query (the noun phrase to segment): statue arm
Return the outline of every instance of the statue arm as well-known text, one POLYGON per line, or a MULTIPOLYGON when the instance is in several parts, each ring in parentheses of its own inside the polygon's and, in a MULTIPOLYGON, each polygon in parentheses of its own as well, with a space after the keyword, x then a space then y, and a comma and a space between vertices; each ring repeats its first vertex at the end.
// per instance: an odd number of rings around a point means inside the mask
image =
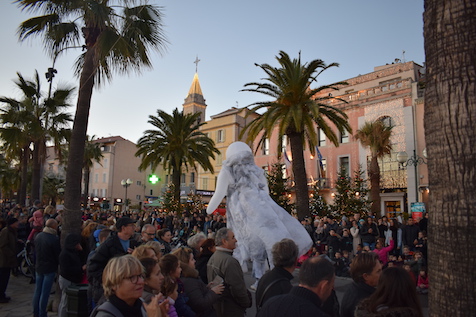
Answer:
POLYGON ((217 207, 218 207, 222 200, 226 195, 228 187, 232 180, 232 177, 226 167, 223 167, 218 176, 217 181, 215 192, 208 205, 207 210, 207 214, 210 214, 214 212, 217 207))

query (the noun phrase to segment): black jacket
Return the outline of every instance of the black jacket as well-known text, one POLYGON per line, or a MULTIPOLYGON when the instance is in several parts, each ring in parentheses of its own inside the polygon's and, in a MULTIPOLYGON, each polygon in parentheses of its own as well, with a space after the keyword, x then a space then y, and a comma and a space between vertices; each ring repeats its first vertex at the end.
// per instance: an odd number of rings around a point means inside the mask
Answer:
POLYGON ((81 239, 79 234, 71 233, 66 236, 64 244, 64 248, 61 252, 59 258, 60 271, 60 275, 67 280, 77 284, 81 282, 83 272, 82 267, 82 262, 80 256, 80 251, 76 249, 76 245, 80 243, 81 239))
POLYGON ((309 316, 318 317, 324 317, 329 316, 323 312, 321 308, 321 302, 318 296, 311 291, 303 287, 294 286, 288 294, 276 296, 268 300, 258 314, 258 317, 273 317, 277 316, 284 317, 305 317, 309 316))
POLYGON ((272 270, 263 275, 259 281, 258 286, 256 292, 256 303, 257 307, 262 307, 268 299, 274 296, 286 294, 292 289, 291 280, 293 279, 293 275, 289 272, 283 268, 279 267, 274 267, 272 270), (270 284, 271 286, 266 292, 266 294, 263 294, 270 284), (271 285, 274 281, 278 281, 274 283, 271 285))
POLYGON ((373 222, 369 227, 368 223, 365 223, 360 229, 360 235, 363 243, 375 243, 376 239, 379 235, 379 231, 377 225, 373 222), (373 229, 371 233, 370 234, 369 229, 373 229))
POLYGON ((415 224, 414 224, 410 226, 408 225, 404 226, 402 230, 402 242, 404 246, 408 246, 411 248, 415 247, 414 246, 414 240, 418 238, 418 233, 421 229, 415 224))
POLYGON ((57 271, 59 263, 59 255, 61 251, 60 241, 57 235, 43 231, 41 232, 35 237, 34 242, 36 258, 35 267, 37 273, 44 274, 52 273, 57 271))
POLYGON ((364 299, 370 297, 375 290, 375 288, 366 284, 362 282, 358 283, 354 282, 349 285, 343 296, 341 304, 341 317, 353 317, 356 306, 364 299))

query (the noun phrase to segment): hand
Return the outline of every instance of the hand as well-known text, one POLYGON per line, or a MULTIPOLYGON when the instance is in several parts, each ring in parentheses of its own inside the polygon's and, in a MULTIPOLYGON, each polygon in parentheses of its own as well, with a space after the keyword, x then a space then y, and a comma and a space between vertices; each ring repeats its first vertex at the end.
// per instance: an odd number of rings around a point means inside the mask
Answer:
POLYGON ((368 230, 368 233, 372 233, 373 231, 372 227, 371 229, 370 227, 368 230))
POLYGON ((224 285, 223 284, 219 284, 211 288, 211 289, 214 293, 218 295, 222 294, 224 289, 224 285))
POLYGON ((149 304, 143 303, 143 305, 147 313, 147 316, 150 317, 158 317, 167 316, 162 313, 161 308, 159 305, 159 296, 160 296, 164 297, 160 294, 153 297, 152 298, 150 303, 149 304))

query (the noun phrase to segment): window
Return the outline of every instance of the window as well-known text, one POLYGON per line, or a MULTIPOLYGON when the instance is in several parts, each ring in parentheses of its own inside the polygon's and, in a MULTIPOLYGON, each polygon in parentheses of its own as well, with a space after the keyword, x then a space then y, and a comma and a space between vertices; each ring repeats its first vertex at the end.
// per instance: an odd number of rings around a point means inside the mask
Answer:
POLYGON ((225 130, 222 129, 217 131, 217 142, 221 143, 224 142, 225 142, 225 130))
POLYGON ((136 195, 136 200, 141 200, 141 195, 136 195))
POLYGON ((341 133, 340 139, 340 143, 348 143, 349 141, 349 133, 348 131, 344 129, 343 133, 341 133))
POLYGON ((140 180, 138 180, 137 182, 136 180, 136 185, 141 186, 142 185, 140 180))
POLYGON ((208 188, 208 178, 206 177, 205 176, 202 180, 202 188, 203 190, 207 190, 208 188))
POLYGON ((325 134, 322 129, 319 128, 318 130, 319 144, 318 142, 319 147, 326 146, 326 138, 325 134))
POLYGON ((262 155, 269 155, 269 140, 267 137, 262 143, 262 155))
POLYGON ((181 183, 184 184, 185 184, 186 180, 186 174, 182 173, 181 176, 181 183))
POLYGON ((103 197, 107 197, 107 189, 104 189, 103 195, 104 193, 103 197))
POLYGON ((319 178, 326 178, 327 164, 327 160, 324 158, 320 160, 322 161, 317 160, 319 174, 318 175, 319 178))
POLYGON ((195 174, 193 171, 190 176, 190 181, 191 183, 195 183, 195 174))
POLYGON ((339 168, 345 170, 345 175, 348 177, 350 177, 350 161, 348 156, 343 156, 345 157, 339 157, 339 168))
POLYGON ((383 123, 384 123, 385 126, 390 127, 394 126, 394 123, 391 117, 389 116, 384 116, 377 119, 379 120, 383 123))
POLYGON ((107 178, 106 175, 107 177, 106 173, 103 173, 103 177, 102 182, 105 183, 107 182, 107 178))
POLYGON ((217 155, 216 160, 216 164, 218 165, 222 165, 223 159, 223 157, 221 153, 220 153, 218 154, 217 155))
POLYGON ((282 145, 281 143, 282 151, 283 152, 285 152, 287 147, 287 137, 284 135, 282 139, 282 145))
POLYGON ((94 182, 97 183, 98 183, 98 174, 95 174, 94 177, 94 182))
POLYGON ((103 162, 103 167, 106 168, 108 167, 108 160, 106 157, 103 162))
POLYGON ((166 175, 165 182, 166 185, 168 185, 169 181, 169 175, 166 175))

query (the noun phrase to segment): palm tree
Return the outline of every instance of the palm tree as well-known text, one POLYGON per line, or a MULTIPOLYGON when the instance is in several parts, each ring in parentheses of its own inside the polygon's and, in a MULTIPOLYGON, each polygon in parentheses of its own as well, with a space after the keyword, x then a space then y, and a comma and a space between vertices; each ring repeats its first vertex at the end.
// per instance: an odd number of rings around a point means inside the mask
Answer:
POLYGON ((197 163, 206 171, 215 172, 209 158, 215 158, 214 153, 220 153, 212 139, 199 130, 199 127, 206 123, 199 123, 200 113, 188 114, 184 114, 176 108, 171 115, 161 110, 157 110, 157 116, 149 116, 149 123, 154 126, 157 130, 146 130, 143 137, 140 138, 137 145, 138 149, 135 155, 142 159, 139 169, 144 170, 150 167, 154 171, 158 165, 162 165, 165 170, 172 175, 172 182, 174 185, 174 198, 180 202, 180 178, 182 173, 182 169, 197 168, 197 163))
POLYGON ((90 170, 94 163, 95 162, 100 162, 103 157, 102 151, 99 143, 95 142, 95 137, 94 135, 91 137, 87 136, 87 140, 85 146, 83 166, 83 180, 84 186, 83 197, 83 201, 86 205, 87 200, 88 202, 89 188, 90 170))
POLYGON ((70 99, 74 89, 68 87, 56 89, 50 98, 43 98, 38 72, 36 70, 33 80, 27 80, 18 72, 18 79, 14 82, 23 95, 21 100, 16 100, 11 98, 1 97, 0 101, 6 105, 2 109, 1 120, 5 127, 2 131, 2 135, 10 141, 17 140, 17 143, 23 150, 22 158, 26 160, 30 145, 33 144, 32 157, 32 189, 31 196, 32 200, 40 199, 40 191, 42 179, 42 169, 46 160, 46 148, 47 142, 53 142, 56 147, 63 141, 69 130, 68 126, 71 121, 71 115, 63 111, 69 107, 68 100, 70 99))
POLYGON ((147 0, 118 0, 114 1, 92 0, 74 0, 68 1, 46 0, 15 0, 20 8, 34 12, 38 12, 43 15, 24 21, 19 28, 19 38, 23 40, 33 35, 43 35, 43 41, 48 51, 54 56, 63 53, 68 46, 81 46, 85 50, 78 59, 76 65, 76 73, 79 77, 79 93, 70 144, 65 194, 65 210, 63 220, 63 229, 66 233, 80 231, 81 219, 80 207, 81 195, 81 182, 85 142, 92 94, 94 86, 100 84, 106 79, 112 79, 113 72, 126 73, 133 71, 139 72, 143 66, 150 67, 150 49, 159 49, 165 45, 166 41, 162 33, 161 13, 159 7, 147 4, 147 0))
POLYGON ((369 147, 371 158, 369 166, 368 173, 371 185, 370 196, 372 201, 371 210, 374 215, 380 215, 380 168, 378 163, 378 159, 390 154, 392 150, 391 138, 393 126, 386 125, 383 121, 378 119, 378 120, 371 122, 366 122, 356 133, 354 137, 365 147, 369 147))
MULTIPOLYGON (((0 185, 1 199, 5 202, 6 199, 13 199, 13 193, 18 190, 20 183, 20 178, 19 173, 17 167, 13 166, 12 162, 2 154, 0 154, 0 185)), ((24 203, 21 204, 24 205, 24 203)))
POLYGON ((429 296, 429 309, 431 316, 452 316, 471 315, 476 309, 474 264, 476 260, 476 253, 467 249, 476 238, 474 223, 476 216, 476 153, 475 149, 476 131, 476 84, 475 80, 476 64, 475 60, 476 42, 476 2, 472 0, 451 0, 445 1, 425 0, 424 33, 426 62, 424 122, 426 146, 428 157, 429 185, 431 189, 429 205, 428 260, 429 275, 432 280, 429 296))
POLYGON ((334 98, 328 94, 321 94, 321 97, 315 96, 325 90, 331 89, 336 90, 347 83, 340 82, 311 89, 311 84, 317 81, 317 77, 324 71, 332 67, 338 66, 337 62, 327 65, 321 60, 317 59, 305 64, 301 64, 301 58, 291 60, 287 53, 280 51, 276 58, 281 67, 276 68, 266 64, 258 65, 268 76, 265 83, 247 83, 244 87, 255 87, 242 90, 261 93, 272 98, 272 101, 257 102, 252 104, 251 113, 265 108, 264 113, 245 126, 241 135, 248 131, 247 141, 251 142, 263 131, 258 148, 265 139, 269 139, 277 126, 278 136, 278 154, 282 151, 281 146, 284 134, 289 139, 293 162, 292 167, 296 189, 296 203, 297 213, 300 218, 310 215, 307 180, 304 158, 304 151, 306 143, 314 156, 318 142, 316 125, 322 130, 331 142, 338 146, 338 137, 328 122, 336 126, 340 133, 347 131, 352 131, 347 119, 347 115, 342 111, 327 104, 327 100, 334 98))

